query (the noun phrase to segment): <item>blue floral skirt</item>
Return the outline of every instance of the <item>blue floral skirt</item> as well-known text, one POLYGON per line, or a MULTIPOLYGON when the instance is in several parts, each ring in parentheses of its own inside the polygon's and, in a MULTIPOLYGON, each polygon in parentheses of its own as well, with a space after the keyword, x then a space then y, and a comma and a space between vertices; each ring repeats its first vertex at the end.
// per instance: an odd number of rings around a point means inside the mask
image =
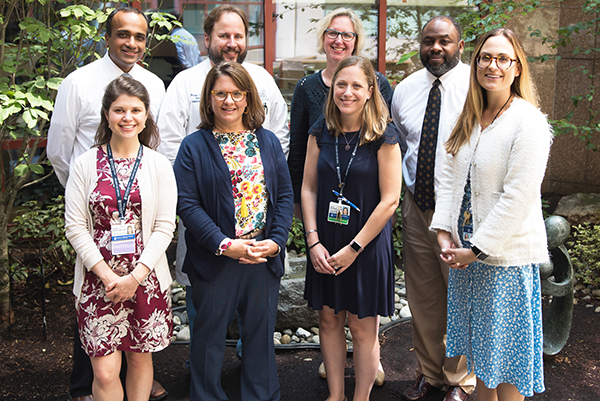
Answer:
MULTIPOLYGON (((448 291, 447 348, 446 353, 448 357, 466 354, 470 373, 474 371, 476 376, 490 389, 496 388, 501 383, 513 384, 521 394, 528 397, 545 390, 543 367, 543 345, 540 278, 538 264, 519 266, 495 266, 476 261, 464 269, 450 269, 448 291)), ((458 227, 463 240, 463 246, 470 248, 470 243, 464 239, 463 227, 470 216, 470 183, 468 181, 458 227)))

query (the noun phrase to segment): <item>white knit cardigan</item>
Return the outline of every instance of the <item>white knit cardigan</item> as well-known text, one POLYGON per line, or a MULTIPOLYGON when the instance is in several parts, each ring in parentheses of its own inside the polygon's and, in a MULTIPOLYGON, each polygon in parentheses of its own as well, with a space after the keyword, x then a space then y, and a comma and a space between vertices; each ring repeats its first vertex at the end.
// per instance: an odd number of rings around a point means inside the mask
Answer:
POLYGON ((552 138, 552 133, 546 118, 538 109, 523 99, 515 98, 510 106, 500 117, 484 130, 477 124, 469 142, 462 147, 456 155, 447 155, 440 187, 436 197, 436 206, 430 229, 449 231, 457 245, 461 244, 458 232, 458 219, 462 204, 467 178, 470 170, 471 184, 471 199, 474 229, 471 243, 489 256, 484 262, 492 265, 515 266, 548 261, 547 240, 541 205, 541 184, 544 176, 552 138))
MULTIPOLYGON (((137 176, 142 202, 142 233, 144 249, 138 261, 156 272, 161 290, 166 291, 172 281, 165 252, 172 239, 174 230, 177 198, 177 189, 175 177, 170 163, 166 157, 144 146, 142 161, 137 176)), ((93 239, 93 220, 89 203, 90 195, 97 185, 98 177, 96 166, 98 148, 92 148, 75 160, 71 167, 65 194, 65 220, 66 236, 77 254, 73 291, 78 300, 80 296, 86 269, 89 270, 103 258, 93 239)))

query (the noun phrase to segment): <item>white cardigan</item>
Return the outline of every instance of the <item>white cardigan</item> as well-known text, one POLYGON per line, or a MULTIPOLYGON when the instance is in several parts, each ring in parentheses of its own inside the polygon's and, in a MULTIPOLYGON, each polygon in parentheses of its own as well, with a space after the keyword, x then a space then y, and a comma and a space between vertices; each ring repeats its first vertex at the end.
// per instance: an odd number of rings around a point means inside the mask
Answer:
MULTIPOLYGON (((175 177, 170 163, 166 157, 144 146, 142 161, 137 173, 142 206, 142 232, 144 249, 138 261, 156 272, 161 290, 166 291, 172 281, 165 252, 172 239, 174 230, 177 198, 177 189, 175 177)), ((65 194, 65 218, 66 236, 77 254, 73 292, 79 300, 85 274, 85 269, 89 270, 103 258, 93 239, 93 220, 89 203, 90 195, 97 185, 98 177, 96 166, 98 148, 94 147, 76 159, 71 167, 65 194)))
POLYGON ((455 156, 447 155, 440 188, 436 196, 436 206, 430 229, 449 231, 457 245, 461 243, 458 233, 458 220, 469 170, 471 175, 471 199, 474 229, 471 243, 489 256, 484 262, 491 265, 514 266, 548 261, 547 239, 541 205, 541 184, 544 176, 552 138, 552 133, 545 116, 530 103, 520 98, 515 98, 509 108, 494 122, 482 132, 479 124, 475 127, 469 143, 465 144, 455 156))

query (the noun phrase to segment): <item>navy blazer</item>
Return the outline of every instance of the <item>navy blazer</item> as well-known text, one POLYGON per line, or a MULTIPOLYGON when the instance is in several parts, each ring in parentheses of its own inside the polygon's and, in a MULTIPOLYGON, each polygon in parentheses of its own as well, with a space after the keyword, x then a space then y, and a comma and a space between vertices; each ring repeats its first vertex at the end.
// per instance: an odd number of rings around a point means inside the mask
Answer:
MULTIPOLYGON (((225 256, 216 256, 215 253, 225 237, 235 238, 235 210, 230 173, 219 146, 212 132, 202 129, 184 138, 181 144, 174 166, 178 190, 178 213, 186 228, 186 238, 187 252, 182 270, 193 278, 198 276, 205 281, 211 282, 231 259, 225 256)), ((293 216, 293 192, 286 160, 279 141, 271 131, 260 128, 256 132, 269 196, 266 219, 265 238, 277 242, 282 252, 274 258, 267 258, 267 265, 279 279, 284 273, 285 248, 293 216)))

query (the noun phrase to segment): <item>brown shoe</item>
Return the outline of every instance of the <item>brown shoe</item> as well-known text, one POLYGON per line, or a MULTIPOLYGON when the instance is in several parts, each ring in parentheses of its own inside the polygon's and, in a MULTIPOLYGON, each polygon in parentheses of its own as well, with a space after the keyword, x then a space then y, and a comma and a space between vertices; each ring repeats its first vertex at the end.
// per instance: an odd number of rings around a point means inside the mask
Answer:
POLYGON ((149 401, 158 401, 163 399, 167 397, 168 393, 160 383, 155 380, 153 382, 152 389, 150 395, 149 401))
POLYGON ((405 401, 420 401, 425 399, 432 393, 437 389, 427 382, 423 375, 419 375, 416 380, 412 387, 404 391, 402 395, 405 401))
POLYGON ((460 387, 451 386, 448 390, 443 401, 467 401, 469 397, 469 395, 460 387))
POLYGON ((93 401, 93 399, 92 395, 84 395, 86 396, 75 397, 71 397, 71 400, 74 401, 93 401))

